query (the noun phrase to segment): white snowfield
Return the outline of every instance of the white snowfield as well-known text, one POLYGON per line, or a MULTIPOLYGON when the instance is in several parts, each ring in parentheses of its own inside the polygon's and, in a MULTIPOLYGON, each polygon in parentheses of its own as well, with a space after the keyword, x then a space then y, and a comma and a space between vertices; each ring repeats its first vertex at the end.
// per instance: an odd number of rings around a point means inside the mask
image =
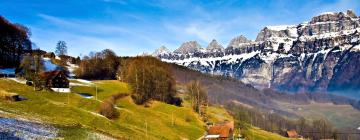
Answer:
POLYGON ((54 92, 65 93, 70 93, 71 91, 71 89, 69 88, 51 88, 54 92))
POLYGON ((221 57, 212 57, 206 58, 192 57, 187 59, 181 60, 174 60, 162 59, 162 61, 166 62, 173 63, 181 65, 186 66, 190 65, 191 63, 198 62, 202 65, 205 66, 210 66, 210 65, 214 66, 215 62, 216 61, 220 60, 225 61, 229 64, 236 62, 240 60, 243 62, 244 61, 260 53, 260 51, 256 51, 249 53, 245 53, 238 55, 228 55, 221 57))
POLYGON ((266 26, 268 29, 276 31, 280 31, 293 28, 297 28, 296 27, 295 25, 277 25, 275 26, 266 26))
POLYGON ((83 79, 72 79, 82 83, 89 84, 93 84, 92 81, 87 80, 83 79))

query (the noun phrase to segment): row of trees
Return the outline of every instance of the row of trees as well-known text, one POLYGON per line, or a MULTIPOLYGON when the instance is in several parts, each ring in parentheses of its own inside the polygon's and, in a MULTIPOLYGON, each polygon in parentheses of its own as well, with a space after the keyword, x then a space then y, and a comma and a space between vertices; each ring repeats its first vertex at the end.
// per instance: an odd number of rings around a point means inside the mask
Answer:
POLYGON ((271 111, 268 113, 264 113, 259 110, 238 105, 233 103, 229 103, 226 107, 228 108, 233 115, 235 120, 236 126, 243 131, 245 136, 251 137, 250 134, 246 133, 250 125, 258 127, 270 132, 275 132, 285 136, 286 130, 295 130, 301 135, 307 138, 316 139, 337 138, 341 137, 336 135, 336 131, 334 127, 327 120, 323 119, 315 120, 309 123, 305 118, 300 118, 297 120, 290 120, 283 117, 271 111))
POLYGON ((26 27, 22 25, 18 24, 13 24, 6 20, 4 17, 0 16, 0 67, 17 67, 20 65, 21 57, 24 53, 31 52, 32 46, 32 44, 29 38, 30 34, 31 36, 30 30, 26 27))
POLYGON ((175 96, 176 91, 175 86, 175 80, 167 64, 155 58, 147 56, 129 58, 125 57, 117 57, 115 53, 111 49, 107 49, 100 52, 91 52, 88 56, 84 56, 80 63, 79 68, 75 70, 75 74, 78 78, 91 79, 118 79, 127 82, 132 88, 133 93, 131 97, 132 97, 136 104, 144 104, 152 100, 156 100, 180 106, 182 101, 181 99, 175 96))
POLYGON ((80 78, 89 79, 116 79, 116 73, 118 69, 120 63, 119 59, 113 51, 109 49, 102 50, 104 51, 94 53, 94 52, 90 53, 88 56, 84 56, 80 63, 79 67, 80 68, 75 71, 75 75, 80 78))

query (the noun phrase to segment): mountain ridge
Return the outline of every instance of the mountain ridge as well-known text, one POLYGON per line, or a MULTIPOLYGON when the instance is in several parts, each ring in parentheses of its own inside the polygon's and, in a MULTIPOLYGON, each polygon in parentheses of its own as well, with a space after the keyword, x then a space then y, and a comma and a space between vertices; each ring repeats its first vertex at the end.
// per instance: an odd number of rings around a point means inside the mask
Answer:
MULTIPOLYGON (((173 63, 191 68, 206 73, 233 77, 245 83, 260 88, 272 88, 285 91, 297 92, 314 91, 332 91, 340 89, 345 85, 349 89, 357 91, 358 85, 360 85, 359 78, 356 78, 356 73, 360 70, 352 67, 352 65, 359 66, 360 23, 360 18, 356 16, 354 12, 349 10, 345 13, 342 12, 326 13, 313 17, 310 22, 301 23, 297 25, 279 26, 265 26, 259 33, 255 41, 251 41, 242 36, 235 37, 223 51, 209 52, 204 49, 196 42, 189 47, 196 48, 189 53, 173 53, 157 55, 162 61, 173 63), (345 77, 352 77, 350 80, 342 79, 345 77), (344 72, 348 69, 352 69, 352 71, 344 72), (349 61, 354 62, 349 65, 349 61)), ((188 47, 184 43, 180 48, 186 51, 188 47)))

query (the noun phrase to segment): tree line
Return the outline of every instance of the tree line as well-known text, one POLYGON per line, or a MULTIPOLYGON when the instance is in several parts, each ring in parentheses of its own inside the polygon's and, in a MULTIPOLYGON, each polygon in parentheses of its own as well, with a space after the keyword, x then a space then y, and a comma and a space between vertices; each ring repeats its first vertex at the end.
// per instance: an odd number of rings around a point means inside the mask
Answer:
POLYGON ((84 56, 80 62, 79 63, 79 67, 80 68, 75 71, 75 75, 79 78, 88 79, 116 79, 116 73, 118 69, 120 63, 120 59, 113 51, 109 49, 106 49, 100 52, 92 52, 88 55, 84 56))
POLYGON ((251 137, 251 134, 249 132, 249 126, 255 126, 267 131, 277 133, 281 135, 286 136, 286 131, 291 130, 295 130, 300 135, 306 138, 315 139, 327 139, 331 138, 338 139, 344 136, 336 134, 337 131, 333 125, 329 121, 324 118, 311 121, 309 121, 304 118, 300 117, 297 119, 289 119, 277 114, 273 110, 266 113, 257 109, 253 108, 246 107, 235 103, 229 103, 225 106, 230 112, 234 118, 236 127, 241 129, 242 132, 245 137, 251 137))
POLYGON ((31 53, 32 48, 32 44, 29 38, 31 34, 29 28, 19 24, 15 24, 11 23, 7 20, 4 17, 0 16, 0 67, 11 68, 16 68, 20 65, 21 57, 23 54, 27 53, 31 53))

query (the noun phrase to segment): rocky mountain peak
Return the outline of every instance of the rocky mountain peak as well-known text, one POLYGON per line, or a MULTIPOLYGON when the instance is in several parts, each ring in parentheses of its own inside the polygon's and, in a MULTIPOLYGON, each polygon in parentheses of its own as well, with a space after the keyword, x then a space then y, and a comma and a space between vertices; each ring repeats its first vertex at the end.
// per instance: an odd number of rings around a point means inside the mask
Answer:
POLYGON ((153 52, 153 56, 157 56, 166 54, 170 54, 171 53, 169 49, 168 49, 164 46, 159 47, 161 48, 156 49, 154 53, 153 52))
POLYGON ((324 22, 335 21, 346 20, 350 20, 352 18, 357 18, 356 14, 351 10, 347 10, 347 12, 346 13, 340 12, 329 12, 321 13, 320 15, 313 17, 311 21, 309 22, 312 24, 319 22, 324 22))
POLYGON ((298 35, 297 30, 295 25, 281 25, 279 26, 268 26, 262 29, 258 35, 255 41, 257 42, 261 41, 265 41, 270 38, 285 38, 283 37, 290 38, 294 38, 298 37, 298 35))
POLYGON ((218 43, 214 38, 210 43, 206 49, 208 52, 222 52, 224 49, 222 45, 218 43))
POLYGON ((200 44, 196 41, 190 41, 183 43, 179 48, 174 51, 174 53, 181 54, 186 54, 198 52, 202 49, 201 48, 200 44))
POLYGON ((256 41, 252 41, 241 35, 232 39, 226 49, 222 52, 213 52, 213 50, 222 49, 221 45, 216 40, 212 40, 206 49, 202 49, 196 41, 191 41, 183 43, 180 48, 173 53, 161 56, 162 61, 178 64, 206 73, 228 76, 238 79, 245 83, 261 88, 274 88, 287 91, 326 91, 349 88, 350 89, 359 89, 360 81, 358 77, 353 80, 347 80, 357 75, 360 71, 358 62, 360 61, 360 18, 356 16, 354 12, 350 10, 344 12, 328 12, 312 18, 311 21, 293 25, 269 26, 263 28, 256 38, 256 41))
POLYGON ((347 10, 347 13, 346 13, 349 17, 353 18, 357 18, 357 15, 351 10, 347 10))
POLYGON ((245 36, 241 35, 239 36, 238 36, 232 39, 229 44, 228 47, 238 48, 239 47, 243 46, 243 44, 247 44, 253 41, 247 39, 245 36))

